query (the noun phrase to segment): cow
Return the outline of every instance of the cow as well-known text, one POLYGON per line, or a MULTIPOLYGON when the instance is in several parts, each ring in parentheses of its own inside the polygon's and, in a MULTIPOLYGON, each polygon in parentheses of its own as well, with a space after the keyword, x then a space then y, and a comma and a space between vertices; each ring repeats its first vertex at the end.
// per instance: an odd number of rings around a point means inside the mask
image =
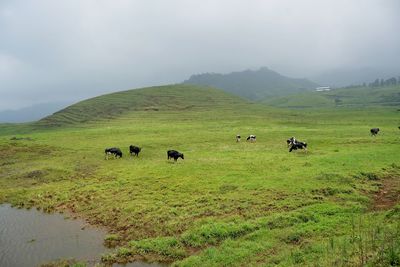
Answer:
POLYGON ((379 128, 373 128, 369 130, 371 131, 370 132, 372 136, 376 136, 380 130, 379 128))
POLYGON ((178 158, 180 158, 184 159, 184 154, 179 152, 175 150, 168 150, 167 152, 167 156, 168 160, 171 158, 173 158, 175 162, 176 162, 178 158))
POLYGON ((303 149, 306 151, 307 151, 307 143, 298 141, 291 143, 290 146, 289 152, 292 152, 292 150, 303 149))
POLYGON ((238 134, 237 136, 236 134, 236 142, 240 142, 241 138, 242 137, 238 134))
POLYGON ((288 148, 291 144, 296 143, 296 141, 295 137, 292 137, 286 140, 287 143, 288 148))
POLYGON ((256 136, 254 135, 249 135, 246 140, 251 142, 255 142, 256 140, 256 136))
POLYGON ((120 158, 122 157, 122 153, 120 149, 116 147, 111 147, 113 148, 106 148, 105 151, 105 159, 108 159, 109 154, 110 155, 114 155, 114 158, 120 158))
POLYGON ((136 155, 138 158, 139 153, 141 150, 141 148, 133 145, 130 145, 129 148, 130 154, 131 156, 136 155))

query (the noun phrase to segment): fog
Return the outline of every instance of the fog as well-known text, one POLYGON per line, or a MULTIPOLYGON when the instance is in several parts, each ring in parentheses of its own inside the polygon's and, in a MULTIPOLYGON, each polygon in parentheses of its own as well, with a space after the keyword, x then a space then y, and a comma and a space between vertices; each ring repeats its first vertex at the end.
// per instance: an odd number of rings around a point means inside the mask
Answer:
POLYGON ((88 0, 49 1, 41 0, 1 0, 0 8, 0 110, 18 108, 39 103, 56 101, 70 102, 109 92, 140 87, 181 82, 193 74, 208 72, 219 72, 223 73, 266 66, 285 75, 296 77, 313 77, 335 70, 347 70, 372 69, 382 73, 400 73, 400 0, 291 0, 260 1, 252 0, 169 0, 116 1, 88 0))

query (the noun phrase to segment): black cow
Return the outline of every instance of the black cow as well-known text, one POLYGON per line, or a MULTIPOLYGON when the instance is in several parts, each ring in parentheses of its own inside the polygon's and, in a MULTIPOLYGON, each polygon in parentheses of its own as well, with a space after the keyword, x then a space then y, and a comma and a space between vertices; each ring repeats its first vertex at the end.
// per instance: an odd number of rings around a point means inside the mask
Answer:
POLYGON ((369 130, 371 131, 370 132, 372 136, 376 136, 380 130, 379 128, 373 128, 369 130))
POLYGON ((173 161, 177 161, 178 158, 180 158, 184 159, 184 154, 179 152, 175 150, 169 150, 167 151, 167 155, 168 161, 171 157, 172 158, 175 160, 173 161))
POLYGON ((129 147, 130 155, 133 156, 131 155, 136 155, 138 158, 138 155, 141 150, 141 148, 133 145, 130 145, 129 147))
POLYGON ((251 142, 255 142, 256 140, 256 136, 254 135, 249 135, 246 140, 251 142))
POLYGON ((108 159, 109 154, 110 155, 114 155, 115 158, 121 158, 122 156, 122 152, 119 148, 113 147, 111 148, 106 148, 105 151, 105 159, 108 159))
POLYGON ((291 145, 289 151, 290 152, 292 152, 292 150, 303 149, 306 151, 307 151, 307 143, 298 141, 294 142, 296 143, 291 143, 291 145))

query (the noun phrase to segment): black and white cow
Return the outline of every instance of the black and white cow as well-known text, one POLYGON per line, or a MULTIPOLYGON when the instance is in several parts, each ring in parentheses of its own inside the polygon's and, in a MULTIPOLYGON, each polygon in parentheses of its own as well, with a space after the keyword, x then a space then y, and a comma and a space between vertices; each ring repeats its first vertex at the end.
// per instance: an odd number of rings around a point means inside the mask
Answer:
POLYGON ((109 155, 113 155, 115 159, 116 158, 121 158, 122 156, 122 152, 119 148, 115 147, 111 147, 113 148, 106 148, 105 151, 105 159, 109 159, 108 158, 109 155))
POLYGON ((369 130, 371 131, 370 132, 372 136, 376 136, 380 130, 379 128, 373 128, 369 130))
POLYGON ((307 151, 307 143, 298 141, 291 143, 290 146, 289 152, 292 152, 292 150, 303 149, 306 151, 307 151))
POLYGON ((138 157, 139 152, 140 154, 141 148, 133 145, 130 145, 129 148, 130 154, 131 156, 136 155, 138 157))
POLYGON ((251 142, 255 142, 256 140, 256 136, 254 135, 249 135, 246 140, 251 142))
POLYGON ((287 145, 288 147, 292 144, 297 142, 296 141, 295 137, 290 137, 292 138, 287 139, 287 145))
POLYGON ((236 136, 236 141, 239 142, 240 142, 241 138, 241 137, 238 133, 236 136))
POLYGON ((177 161, 178 158, 180 158, 184 159, 184 154, 179 152, 175 150, 169 150, 167 151, 167 155, 168 161, 171 157, 172 158, 175 160, 173 161, 177 161))

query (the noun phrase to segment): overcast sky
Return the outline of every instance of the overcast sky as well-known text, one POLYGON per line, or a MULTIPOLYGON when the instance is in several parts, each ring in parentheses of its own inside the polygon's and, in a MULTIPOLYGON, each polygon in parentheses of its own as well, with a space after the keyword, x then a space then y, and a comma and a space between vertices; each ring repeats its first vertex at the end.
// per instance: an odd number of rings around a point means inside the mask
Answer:
POLYGON ((283 74, 296 77, 311 77, 325 71, 344 68, 372 68, 398 71, 400 60, 400 0, 279 0, 150 0, 132 1, 116 0, 112 1, 92 0, 0 0, 0 110, 28 106, 32 104, 53 101, 73 101, 108 92, 147 86, 181 82, 192 74, 207 72, 229 72, 266 66, 283 74))

